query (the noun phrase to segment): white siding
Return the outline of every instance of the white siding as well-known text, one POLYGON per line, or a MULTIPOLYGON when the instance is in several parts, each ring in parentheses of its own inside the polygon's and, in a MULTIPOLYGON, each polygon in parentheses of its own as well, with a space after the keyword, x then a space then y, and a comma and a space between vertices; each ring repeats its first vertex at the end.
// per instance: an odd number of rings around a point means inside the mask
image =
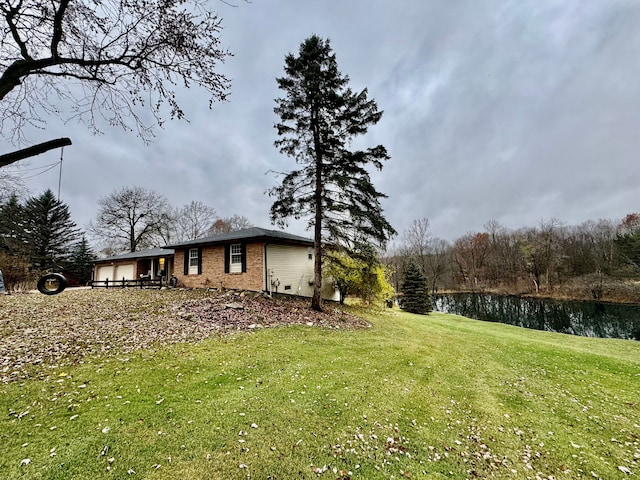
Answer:
MULTIPOLYGON (((309 254, 313 252, 308 246, 267 245, 267 282, 271 282, 271 286, 267 284, 267 289, 273 292, 311 297, 313 293, 314 267, 313 255, 310 259, 309 254)), ((323 298, 339 300, 330 282, 325 279, 323 283, 323 298)))

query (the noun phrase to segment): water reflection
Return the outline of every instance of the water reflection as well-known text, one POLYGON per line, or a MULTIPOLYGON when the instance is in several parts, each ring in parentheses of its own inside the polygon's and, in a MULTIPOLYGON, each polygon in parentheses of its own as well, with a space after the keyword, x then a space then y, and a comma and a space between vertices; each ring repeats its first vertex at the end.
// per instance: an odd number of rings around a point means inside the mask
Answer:
POLYGON ((435 309, 440 312, 453 313, 480 320, 505 323, 522 327, 584 336, 606 338, 619 338, 640 340, 640 305, 617 304, 594 302, 564 301, 525 298, 504 295, 460 293, 434 296, 435 309))

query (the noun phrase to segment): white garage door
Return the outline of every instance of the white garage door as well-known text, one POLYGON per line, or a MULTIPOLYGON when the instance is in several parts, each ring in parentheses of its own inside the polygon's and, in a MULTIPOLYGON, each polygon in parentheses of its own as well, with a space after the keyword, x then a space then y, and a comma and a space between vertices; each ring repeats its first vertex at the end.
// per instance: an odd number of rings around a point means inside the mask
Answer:
POLYGON ((132 263, 127 265, 118 265, 115 270, 116 270, 114 280, 122 280, 123 278, 127 280, 134 280, 134 267, 132 263))
POLYGON ((108 278, 109 280, 113 280, 113 266, 109 265, 105 266, 99 266, 97 269, 97 273, 96 278, 95 280, 99 281, 103 281, 107 279, 108 278))

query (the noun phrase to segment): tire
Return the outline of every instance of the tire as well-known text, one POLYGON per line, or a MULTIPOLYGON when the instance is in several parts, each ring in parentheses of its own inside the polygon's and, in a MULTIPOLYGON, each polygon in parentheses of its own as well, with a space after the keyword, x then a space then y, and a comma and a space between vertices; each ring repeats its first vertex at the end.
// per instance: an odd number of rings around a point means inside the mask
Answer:
POLYGON ((43 294, 48 295, 55 295, 62 292, 66 288, 68 283, 66 279, 63 275, 56 273, 51 273, 43 276, 38 280, 37 287, 38 291, 43 294))

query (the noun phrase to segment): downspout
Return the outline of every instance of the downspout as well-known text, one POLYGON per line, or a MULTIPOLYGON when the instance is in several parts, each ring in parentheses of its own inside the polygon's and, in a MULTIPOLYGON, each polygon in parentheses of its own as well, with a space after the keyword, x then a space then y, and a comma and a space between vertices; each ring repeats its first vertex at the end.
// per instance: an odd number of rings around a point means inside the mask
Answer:
POLYGON ((272 295, 271 290, 271 281, 269 272, 268 265, 267 251, 268 243, 264 243, 264 264, 265 286, 265 290, 271 298, 272 295))

